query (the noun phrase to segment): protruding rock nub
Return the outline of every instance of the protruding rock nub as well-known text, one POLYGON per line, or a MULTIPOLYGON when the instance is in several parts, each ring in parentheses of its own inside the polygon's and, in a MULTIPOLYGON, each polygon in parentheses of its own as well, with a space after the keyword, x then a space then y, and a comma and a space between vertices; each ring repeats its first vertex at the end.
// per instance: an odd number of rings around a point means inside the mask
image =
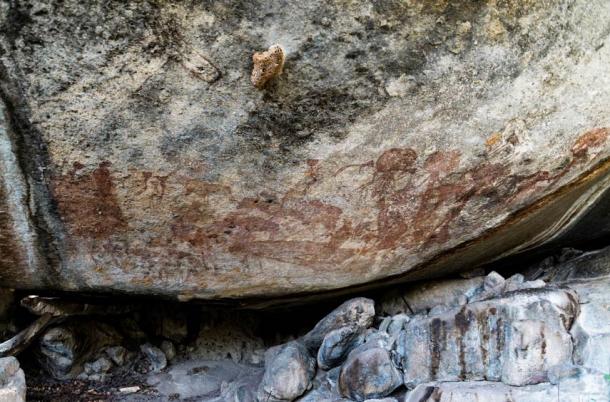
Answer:
POLYGON ((255 52, 252 57, 253 63, 253 68, 251 76, 251 82, 256 88, 261 89, 272 79, 282 73, 285 59, 285 53, 283 49, 280 45, 272 45, 267 51, 261 52, 255 52))

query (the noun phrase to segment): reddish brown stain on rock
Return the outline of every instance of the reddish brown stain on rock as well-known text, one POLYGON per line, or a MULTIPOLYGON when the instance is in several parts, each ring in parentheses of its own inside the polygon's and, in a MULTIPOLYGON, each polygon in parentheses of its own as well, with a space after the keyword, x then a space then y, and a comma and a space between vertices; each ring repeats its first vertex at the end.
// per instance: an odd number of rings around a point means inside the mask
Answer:
POLYGON ((407 148, 393 148, 384 152, 377 160, 375 166, 377 172, 385 172, 398 171, 407 172, 413 170, 413 166, 417 158, 417 154, 413 149, 407 148))
POLYGON ((575 158, 581 158, 587 155, 589 148, 602 147, 606 142, 610 129, 606 128, 596 128, 585 133, 580 136, 575 142, 571 149, 571 151, 575 158))
POLYGON ((80 236, 98 239, 103 238, 120 231, 124 230, 127 226, 116 198, 115 189, 111 175, 109 162, 102 162, 93 172, 78 174, 83 169, 83 165, 75 163, 73 168, 68 174, 57 177, 52 181, 52 188, 54 197, 57 202, 61 216, 70 233, 80 236))
MULTIPOLYGON (((244 264, 267 259, 323 270, 337 266, 356 256, 373 256, 382 250, 405 249, 409 253, 416 253, 438 244, 443 244, 465 230, 464 211, 493 215, 522 202, 526 202, 565 175, 591 147, 603 146, 608 130, 598 129, 584 134, 575 142, 573 156, 563 167, 552 172, 543 171, 525 175, 514 174, 509 163, 493 163, 482 161, 477 165, 460 168, 462 155, 458 149, 433 152, 419 163, 417 154, 412 148, 392 148, 380 153, 376 159, 337 167, 319 160, 306 160, 304 174, 300 183, 279 193, 261 192, 256 196, 238 198, 229 186, 171 174, 167 177, 136 171, 131 177, 141 178, 137 187, 143 189, 142 196, 154 199, 149 208, 153 208, 168 197, 171 216, 166 225, 157 227, 159 235, 142 246, 142 259, 146 258, 145 253, 160 253, 169 261, 188 257, 190 265, 205 267, 209 257, 231 255, 244 264), (359 196, 369 212, 372 207, 372 219, 363 219, 352 211, 344 211, 334 202, 315 198, 319 186, 325 186, 339 174, 349 168, 358 169, 359 179, 366 183, 352 189, 358 194, 337 196, 357 205, 359 196), (213 202, 226 202, 227 209, 220 211, 213 202), (178 254, 172 251, 177 245, 181 250, 178 254)), ((75 232, 99 237, 126 227, 115 200, 108 163, 88 174, 78 174, 84 167, 78 166, 57 184, 58 201, 68 222, 83 222, 83 227, 72 225, 75 232), (110 217, 97 222, 95 211, 110 217), (81 211, 76 207, 81 204, 94 204, 81 211), (100 198, 100 206, 90 200, 100 198)), ((139 254, 129 249, 131 255, 139 254)))

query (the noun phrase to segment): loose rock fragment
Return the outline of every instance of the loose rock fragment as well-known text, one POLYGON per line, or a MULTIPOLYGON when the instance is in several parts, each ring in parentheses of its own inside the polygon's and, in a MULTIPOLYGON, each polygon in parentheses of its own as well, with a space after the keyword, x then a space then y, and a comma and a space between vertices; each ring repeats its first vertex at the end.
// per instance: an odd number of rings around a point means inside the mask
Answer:
POLYGON ((0 358, 0 401, 5 402, 25 402, 26 398, 26 385, 24 372, 20 369, 20 365, 16 358, 10 357, 0 358))
POLYGON ((85 363, 84 367, 85 373, 89 375, 94 374, 102 374, 108 372, 112 368, 113 364, 107 357, 101 357, 96 360, 92 362, 85 363))
POLYGON ((74 321, 49 329, 40 340, 39 348, 41 365, 56 379, 65 379, 74 377, 81 372, 83 363, 102 352, 106 347, 120 343, 122 338, 114 328, 104 323, 93 321, 74 321))
POLYGON ((262 382, 259 387, 257 397, 259 402, 273 402, 292 401, 303 394, 310 388, 312 380, 315 374, 315 360, 310 356, 308 351, 305 346, 298 342, 293 342, 275 347, 267 351, 265 358, 265 371, 262 382))
POLYGON ((318 366, 323 369, 327 370, 336 366, 343 362, 348 353, 363 340, 359 328, 355 326, 346 326, 330 332, 325 336, 317 355, 318 366))
POLYGON ((127 349, 122 346, 116 346, 112 347, 106 348, 105 352, 112 361, 118 366, 122 366, 125 362, 127 355, 127 349))
POLYGON ((167 365, 167 359, 165 355, 162 350, 148 343, 147 343, 140 346, 140 349, 148 359, 150 363, 150 367, 152 372, 158 372, 164 369, 167 365))
POLYGON ((320 346, 325 336, 332 331, 348 325, 353 325, 360 328, 365 329, 372 325, 375 313, 374 301, 366 298, 355 298, 347 301, 338 307, 316 324, 316 326, 304 336, 303 341, 310 351, 316 351, 320 346))
POLYGON ((390 394, 403 383, 401 373, 394 365, 387 350, 380 348, 372 348, 359 353, 352 352, 342 367, 339 378, 338 387, 341 394, 345 397, 358 401, 363 401, 367 399, 384 397, 390 394))
POLYGON ((254 64, 251 76, 251 82, 256 88, 261 89, 272 79, 282 73, 285 60, 285 53, 281 46, 277 45, 272 45, 267 51, 254 53, 252 57, 253 63, 254 64))
POLYGON ((163 340, 160 346, 161 349, 164 353, 167 359, 167 360, 171 361, 176 355, 176 349, 172 341, 163 340))
POLYGON ((130 394, 138 392, 140 389, 140 387, 138 386, 132 386, 128 387, 125 387, 119 388, 119 392, 123 394, 130 394))

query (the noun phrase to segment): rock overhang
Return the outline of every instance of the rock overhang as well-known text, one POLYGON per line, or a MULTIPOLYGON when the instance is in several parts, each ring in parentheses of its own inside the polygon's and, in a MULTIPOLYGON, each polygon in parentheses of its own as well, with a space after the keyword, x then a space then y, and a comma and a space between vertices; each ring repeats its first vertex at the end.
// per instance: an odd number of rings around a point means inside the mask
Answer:
POLYGON ((27 214, 36 233, 26 240, 12 226, 2 230, 3 236, 24 242, 46 258, 26 259, 6 254, 2 279, 7 286, 163 295, 185 299, 270 299, 355 289, 391 281, 419 279, 466 268, 547 242, 571 227, 606 190, 610 97, 607 93, 609 49, 602 24, 593 23, 610 12, 605 2, 552 1, 548 4, 430 3, 418 1, 403 5, 368 5, 319 2, 307 4, 211 4, 155 3, 107 9, 103 6, 7 5, 1 9, 3 27, 24 20, 19 29, 5 29, 2 37, 3 99, 11 116, 6 125, 26 183, 20 184, 33 206, 27 214), (250 85, 251 53, 280 42, 287 53, 285 72, 261 92, 250 85), (192 73, 201 64, 213 79, 192 73), (33 162, 23 163, 32 148, 39 155, 33 162), (33 272, 32 279, 24 279, 22 272, 33 272))

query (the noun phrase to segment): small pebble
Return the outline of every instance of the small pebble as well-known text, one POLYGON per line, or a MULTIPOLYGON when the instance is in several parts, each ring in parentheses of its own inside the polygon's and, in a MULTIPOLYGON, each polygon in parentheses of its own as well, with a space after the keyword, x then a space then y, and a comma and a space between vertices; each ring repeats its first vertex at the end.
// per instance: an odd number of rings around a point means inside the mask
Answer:
POLYGON ((140 389, 140 387, 138 386, 129 386, 131 387, 127 387, 119 388, 119 392, 123 394, 130 394, 138 392, 140 389))

